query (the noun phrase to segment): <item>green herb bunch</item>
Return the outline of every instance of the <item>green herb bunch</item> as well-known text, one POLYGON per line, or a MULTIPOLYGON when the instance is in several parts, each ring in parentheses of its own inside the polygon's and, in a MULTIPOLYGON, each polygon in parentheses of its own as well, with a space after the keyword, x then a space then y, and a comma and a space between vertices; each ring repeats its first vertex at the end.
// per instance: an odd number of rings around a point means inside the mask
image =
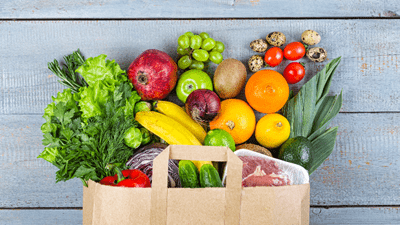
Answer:
MULTIPOLYGON (((58 93, 57 97, 53 97, 53 102, 46 107, 43 117, 46 121, 41 128, 44 135, 43 144, 46 148, 37 158, 42 158, 51 163, 59 169, 56 173, 56 182, 65 181, 74 178, 80 178, 86 186, 87 180, 100 181, 103 177, 112 175, 108 165, 125 169, 125 163, 136 149, 125 145, 124 139, 128 130, 140 126, 134 119, 135 104, 140 101, 140 97, 128 80, 126 74, 115 61, 106 60, 106 54, 82 62, 83 58, 78 51, 65 57, 66 65, 63 70, 55 65, 56 61, 50 66, 60 75, 64 76, 62 84, 70 87, 58 93)), ((140 145, 142 138, 139 134, 138 140, 140 145)), ((143 135, 149 135, 147 130, 143 135)), ((139 131, 146 131, 143 127, 139 131)))

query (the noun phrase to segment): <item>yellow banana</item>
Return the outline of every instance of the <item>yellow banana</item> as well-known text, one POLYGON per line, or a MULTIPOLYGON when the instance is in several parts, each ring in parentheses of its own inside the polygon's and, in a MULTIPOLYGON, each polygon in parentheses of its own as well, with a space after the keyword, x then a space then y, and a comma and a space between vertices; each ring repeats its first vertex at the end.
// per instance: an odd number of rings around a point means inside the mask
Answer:
POLYGON ((180 123, 184 126, 191 132, 192 132, 201 143, 203 143, 206 135, 206 131, 204 130, 202 126, 192 119, 181 107, 174 103, 168 101, 164 101, 160 100, 155 102, 154 107, 156 110, 175 120, 180 123))
POLYGON ((191 132, 178 122, 171 118, 163 114, 157 112, 151 111, 143 111, 137 113, 135 119, 144 127, 164 140, 171 145, 202 145, 198 140, 191 132))
POLYGON ((200 171, 201 166, 205 164, 208 164, 213 165, 211 161, 203 161, 191 160, 198 169, 200 171))
MULTIPOLYGON (((137 121, 144 127, 164 140, 171 145, 202 145, 194 135, 187 129, 183 125, 171 118, 163 114, 157 112, 151 111, 142 111, 137 113, 136 112, 135 120, 137 121)), ((210 164, 212 165, 211 161, 192 161, 200 171, 201 166, 205 164, 210 164)))

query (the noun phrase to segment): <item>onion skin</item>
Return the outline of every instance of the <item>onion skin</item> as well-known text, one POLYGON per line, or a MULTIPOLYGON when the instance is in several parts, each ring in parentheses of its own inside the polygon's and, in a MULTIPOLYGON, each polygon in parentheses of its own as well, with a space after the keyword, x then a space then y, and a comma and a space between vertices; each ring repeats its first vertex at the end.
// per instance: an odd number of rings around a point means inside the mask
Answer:
POLYGON ((192 119, 201 124, 210 122, 216 117, 217 117, 220 111, 221 107, 220 99, 216 93, 210 90, 206 89, 199 89, 192 92, 188 97, 185 104, 186 112, 190 115, 192 119))

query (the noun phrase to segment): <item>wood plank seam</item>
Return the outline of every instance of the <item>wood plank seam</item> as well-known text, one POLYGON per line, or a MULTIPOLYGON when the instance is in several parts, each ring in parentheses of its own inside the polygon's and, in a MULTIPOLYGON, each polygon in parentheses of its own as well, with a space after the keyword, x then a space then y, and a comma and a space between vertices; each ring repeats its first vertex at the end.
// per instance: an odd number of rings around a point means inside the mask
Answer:
POLYGON ((0 21, 155 21, 153 20, 161 21, 165 20, 172 21, 170 20, 177 21, 185 21, 206 20, 204 21, 211 20, 396 20, 400 19, 398 15, 394 17, 228 17, 230 18, 222 17, 196 18, 136 18, 0 18, 0 21))

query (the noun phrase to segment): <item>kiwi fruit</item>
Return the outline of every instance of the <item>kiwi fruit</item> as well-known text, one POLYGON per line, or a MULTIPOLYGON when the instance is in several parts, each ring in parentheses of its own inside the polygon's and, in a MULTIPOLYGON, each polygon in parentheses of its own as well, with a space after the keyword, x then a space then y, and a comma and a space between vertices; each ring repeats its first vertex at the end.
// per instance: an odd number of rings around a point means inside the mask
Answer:
POLYGON ((231 58, 229 58, 222 61, 218 66, 214 74, 213 80, 215 92, 219 95, 219 97, 223 99, 232 98, 236 97, 244 87, 246 81, 247 73, 246 68, 244 64, 238 60, 231 58))

